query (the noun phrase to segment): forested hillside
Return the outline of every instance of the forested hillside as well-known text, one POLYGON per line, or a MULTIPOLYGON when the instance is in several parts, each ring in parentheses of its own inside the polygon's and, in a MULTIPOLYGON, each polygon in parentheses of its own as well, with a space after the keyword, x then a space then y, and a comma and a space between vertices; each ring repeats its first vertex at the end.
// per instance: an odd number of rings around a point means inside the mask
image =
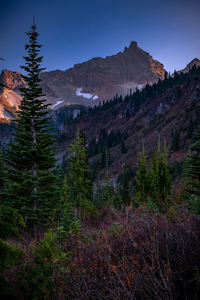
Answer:
MULTIPOLYGON (((80 111, 80 117, 67 122, 64 118, 63 129, 57 134, 57 143, 60 153, 66 157, 68 152, 69 146, 75 135, 77 125, 83 130, 86 136, 90 161, 94 174, 97 172, 97 165, 99 165, 100 170, 105 169, 105 154, 107 150, 109 154, 109 165, 108 163, 109 174, 111 178, 115 178, 122 172, 122 165, 126 162, 135 169, 138 155, 144 143, 148 157, 153 152, 157 144, 159 137, 162 144, 166 143, 169 154, 169 161, 174 169, 174 172, 180 171, 175 169, 181 167, 181 163, 187 152, 191 143, 196 129, 199 125, 200 120, 199 116, 200 94, 200 69, 194 66, 188 73, 174 74, 173 77, 166 75, 165 79, 152 86, 147 85, 142 91, 131 92, 124 98, 117 96, 114 99, 94 108, 82 108, 80 111)), ((101 172, 102 180, 106 172, 101 172)), ((61 113, 59 111, 55 114, 59 117, 61 113)), ((63 157, 59 155, 60 160, 63 157)))

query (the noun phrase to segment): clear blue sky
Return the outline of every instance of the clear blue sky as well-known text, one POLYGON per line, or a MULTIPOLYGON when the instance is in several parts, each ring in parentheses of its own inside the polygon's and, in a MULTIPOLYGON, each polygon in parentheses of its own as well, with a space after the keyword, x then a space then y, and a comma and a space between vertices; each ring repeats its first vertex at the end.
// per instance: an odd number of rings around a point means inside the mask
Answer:
POLYGON ((35 15, 36 21, 40 35, 39 41, 43 44, 42 53, 44 57, 43 65, 49 70, 53 70, 58 69, 65 70, 71 67, 76 63, 82 62, 94 57, 99 56, 103 57, 114 54, 123 50, 125 46, 129 46, 130 42, 134 40, 138 42, 139 47, 148 52, 156 59, 163 63, 167 71, 179 70, 195 57, 200 58, 200 0, 58 0, 54 1, 48 0, 3 0, 0 6, 0 57, 6 58, 5 62, 0 61, 0 70, 6 68, 15 71, 21 71, 19 66, 23 64, 24 46, 26 39, 25 32, 28 31, 32 23, 33 15, 35 15))

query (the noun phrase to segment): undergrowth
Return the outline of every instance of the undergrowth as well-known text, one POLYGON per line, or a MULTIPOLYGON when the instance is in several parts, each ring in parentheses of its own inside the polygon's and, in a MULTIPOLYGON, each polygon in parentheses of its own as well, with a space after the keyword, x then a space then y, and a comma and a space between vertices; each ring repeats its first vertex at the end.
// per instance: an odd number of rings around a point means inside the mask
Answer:
POLYGON ((200 218, 182 209, 170 208, 167 214, 163 215, 149 212, 148 208, 142 207, 133 212, 131 208, 126 208, 124 212, 118 212, 111 208, 107 208, 106 214, 103 210, 95 222, 86 221, 80 231, 66 231, 60 235, 59 228, 47 232, 42 239, 26 241, 23 245, 24 257, 23 261, 8 270, 6 274, 11 286, 12 293, 16 295, 17 299, 96 299, 157 299, 161 300, 174 299, 200 299, 200 218))

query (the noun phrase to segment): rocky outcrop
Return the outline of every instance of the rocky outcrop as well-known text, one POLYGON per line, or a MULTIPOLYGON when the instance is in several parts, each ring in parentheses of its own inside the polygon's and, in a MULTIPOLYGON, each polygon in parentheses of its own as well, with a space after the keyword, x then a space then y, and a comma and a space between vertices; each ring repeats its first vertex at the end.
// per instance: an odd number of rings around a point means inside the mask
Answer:
MULTIPOLYGON (((74 67, 65 71, 57 70, 49 72, 45 72, 41 74, 41 85, 46 96, 47 102, 52 104, 52 109, 57 109, 64 105, 75 104, 80 104, 92 106, 99 103, 99 101, 110 99, 117 94, 125 95, 130 92, 130 89, 134 90, 136 87, 141 88, 148 83, 151 84, 164 77, 165 71, 163 65, 154 59, 146 52, 139 48, 136 42, 131 42, 129 48, 125 47, 124 51, 111 56, 104 58, 97 57, 83 63, 74 65, 74 67)), ((1 90, 0 97, 0 118, 8 118, 9 111, 17 108, 20 102, 20 95, 19 88, 25 85, 23 78, 20 73, 3 70, 0 78, 0 82, 5 85, 1 90)))
POLYGON ((3 70, 0 76, 0 84, 1 82, 0 91, 0 119, 3 120, 7 119, 8 120, 12 118, 13 117, 13 113, 17 110, 19 105, 21 101, 20 88, 25 86, 25 83, 23 79, 21 74, 18 72, 14 72, 7 70, 3 70))

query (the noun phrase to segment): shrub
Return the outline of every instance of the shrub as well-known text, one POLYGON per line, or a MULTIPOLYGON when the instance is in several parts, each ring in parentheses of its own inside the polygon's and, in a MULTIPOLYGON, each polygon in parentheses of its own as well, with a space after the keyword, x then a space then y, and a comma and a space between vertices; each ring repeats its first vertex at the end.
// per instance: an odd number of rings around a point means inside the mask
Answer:
POLYGON ((171 215, 169 218, 161 214, 157 215, 149 214, 145 209, 145 213, 127 211, 115 213, 111 221, 110 215, 106 216, 92 229, 85 224, 84 230, 79 236, 69 235, 61 247, 55 233, 49 231, 42 240, 37 242, 33 251, 25 265, 21 265, 14 282, 13 290, 21 289, 20 300, 27 299, 47 299, 51 300, 62 299, 107 299, 111 300, 126 299, 147 300, 145 299, 166 300, 174 299, 179 300, 186 299, 195 300, 200 298, 199 281, 200 267, 200 236, 199 217, 194 215, 183 209, 176 212, 175 216, 171 215))
POLYGON ((25 226, 23 218, 16 210, 8 206, 2 205, 0 205, 0 237, 2 238, 6 238, 10 236, 19 236, 19 229, 23 228, 25 226))
MULTIPOLYGON (((158 300, 163 299, 198 299, 199 295, 198 284, 198 275, 200 271, 200 259, 199 254, 200 248, 199 227, 197 227, 199 220, 189 215, 185 212, 179 212, 179 216, 174 219, 168 219, 161 216, 151 217, 147 215, 145 219, 133 214, 134 223, 125 224, 125 230, 121 231, 119 223, 111 225, 111 230, 115 234, 108 234, 103 230, 101 237, 85 246, 77 245, 76 249, 73 253, 71 266, 72 271, 64 274, 64 292, 66 299, 153 299, 158 300)), ((60 286, 61 282, 57 281, 57 290, 60 286)))
POLYGON ((26 299, 30 298, 34 300, 43 299, 57 299, 56 297, 54 298, 55 290, 54 277, 57 267, 61 273, 63 268, 67 269, 66 263, 66 259, 71 256, 71 252, 63 252, 59 246, 58 242, 58 238, 56 234, 50 229, 45 235, 43 239, 39 241, 36 241, 35 245, 31 247, 31 251, 29 255, 28 260, 23 264, 20 267, 16 272, 16 277, 15 288, 18 291, 20 299, 26 299), (62 267, 60 266, 62 261, 62 267))
POLYGON ((200 215, 200 197, 196 195, 192 194, 193 195, 190 195, 188 199, 185 203, 185 206, 190 210, 194 212, 195 214, 200 215))
POLYGON ((64 207, 62 215, 60 222, 60 225, 58 229, 61 235, 69 234, 73 234, 78 235, 80 232, 81 228, 81 224, 80 220, 76 218, 75 214, 75 210, 70 203, 66 203, 65 205, 65 209, 64 207))
POLYGON ((118 222, 116 222, 112 224, 109 230, 110 232, 111 233, 117 235, 121 233, 122 233, 123 229, 122 225, 118 222))
POLYGON ((14 296, 10 294, 10 289, 8 281, 4 274, 4 273, 6 270, 19 262, 23 255, 23 251, 20 249, 16 247, 10 245, 7 242, 0 240, 0 295, 2 298, 0 299, 12 299, 8 297, 14 297, 14 296))

